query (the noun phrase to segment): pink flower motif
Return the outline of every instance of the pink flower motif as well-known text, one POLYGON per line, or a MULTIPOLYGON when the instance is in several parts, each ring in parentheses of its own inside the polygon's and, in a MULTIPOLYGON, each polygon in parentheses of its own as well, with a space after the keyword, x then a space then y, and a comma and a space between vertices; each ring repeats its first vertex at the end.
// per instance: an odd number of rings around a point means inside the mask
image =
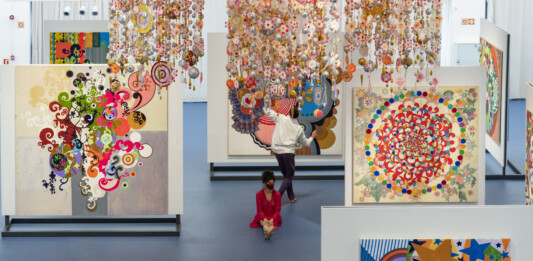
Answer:
POLYGON ((286 24, 282 23, 278 28, 278 32, 282 35, 284 35, 288 34, 289 30, 288 26, 286 24))
POLYGON ((278 72, 278 77, 282 80, 286 80, 287 78, 287 73, 284 71, 282 70, 278 72))
POLYGON ((270 19, 266 19, 263 23, 263 28, 268 31, 271 31, 274 27, 274 22, 270 19))
POLYGON ((297 20, 295 19, 291 19, 289 22, 290 28, 293 30, 297 30, 299 26, 299 24, 297 20))
POLYGON ((402 77, 400 77, 396 79, 396 84, 397 82, 398 87, 402 87, 404 86, 406 82, 404 78, 402 77))
POLYGON ((384 72, 381 76, 381 80, 386 83, 388 83, 391 79, 392 78, 390 73, 388 72, 384 72))
POLYGON ((270 68, 265 68, 263 72, 264 76, 264 77, 268 79, 272 77, 273 73, 272 74, 272 69, 270 68))
POLYGON ((423 73, 421 72, 419 72, 416 77, 417 77, 417 81, 422 81, 425 77, 423 73))
POLYGON ((422 25, 421 24, 419 21, 415 21, 414 25, 413 26, 414 30, 416 30, 416 31, 420 29, 422 25))
POLYGON ((431 82, 431 85, 435 87, 439 84, 439 82, 437 78, 435 77, 434 77, 431 82))
POLYGON ((316 28, 321 29, 323 29, 325 25, 323 21, 320 19, 316 21, 315 24, 316 28))
POLYGON ((290 66, 290 70, 292 73, 296 73, 298 70, 299 69, 297 65, 294 64, 290 66))

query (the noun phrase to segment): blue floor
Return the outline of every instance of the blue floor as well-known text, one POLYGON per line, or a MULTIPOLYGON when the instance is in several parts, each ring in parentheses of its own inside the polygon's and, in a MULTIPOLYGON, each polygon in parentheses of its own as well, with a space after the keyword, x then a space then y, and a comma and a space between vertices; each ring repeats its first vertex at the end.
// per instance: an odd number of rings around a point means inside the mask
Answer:
MULTIPOLYGON (((206 156, 206 103, 186 103, 184 107, 184 119, 186 128, 184 132, 184 185, 184 214, 182 218, 182 237, 160 237, 146 238, 136 237, 124 238, 120 237, 68 238, 0 238, 0 260, 151 260, 289 260, 320 260, 320 206, 344 205, 344 181, 295 181, 295 191, 299 200, 294 204, 289 203, 285 196, 282 209, 283 224, 270 241, 263 240, 261 229, 248 228, 255 212, 255 192, 261 188, 260 181, 209 181, 209 167, 206 156)), ((524 204, 524 181, 487 181, 486 187, 487 197, 487 204, 524 204)))

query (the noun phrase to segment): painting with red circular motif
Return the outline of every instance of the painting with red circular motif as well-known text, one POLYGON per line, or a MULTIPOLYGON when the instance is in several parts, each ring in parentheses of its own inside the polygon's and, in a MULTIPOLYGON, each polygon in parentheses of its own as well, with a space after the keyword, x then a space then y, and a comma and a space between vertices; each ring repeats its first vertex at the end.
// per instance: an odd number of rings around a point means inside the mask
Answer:
POLYGON ((373 88, 370 93, 367 88, 354 88, 354 143, 353 160, 354 178, 353 203, 463 202, 478 202, 478 129, 479 125, 478 110, 478 87, 433 87, 414 90, 392 92, 387 88, 373 88))

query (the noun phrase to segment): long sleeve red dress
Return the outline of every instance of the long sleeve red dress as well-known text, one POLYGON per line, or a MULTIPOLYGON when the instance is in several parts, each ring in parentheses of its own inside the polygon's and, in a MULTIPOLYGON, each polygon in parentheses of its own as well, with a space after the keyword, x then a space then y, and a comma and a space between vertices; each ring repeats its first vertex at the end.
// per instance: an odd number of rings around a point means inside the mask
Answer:
POLYGON ((263 189, 256 193, 257 214, 255 216, 254 220, 250 223, 250 227, 261 227, 260 221, 265 218, 268 220, 273 219, 273 224, 276 228, 282 224, 282 219, 280 215, 281 207, 281 194, 277 191, 273 189, 272 194, 271 201, 267 200, 266 195, 263 189))

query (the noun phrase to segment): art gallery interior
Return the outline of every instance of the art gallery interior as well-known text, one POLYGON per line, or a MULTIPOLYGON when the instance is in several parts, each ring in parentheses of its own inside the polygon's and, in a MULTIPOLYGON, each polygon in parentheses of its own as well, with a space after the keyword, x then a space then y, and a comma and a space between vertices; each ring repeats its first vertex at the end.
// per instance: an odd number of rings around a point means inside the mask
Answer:
POLYGON ((362 260, 366 261, 497 260, 530 260, 533 207, 533 54, 529 45, 533 40, 533 2, 529 0, 72 0, 0 0, 0 60, 0 193, 1 224, 0 260, 362 260), (288 181, 290 166, 279 162, 280 140, 293 142, 285 149, 295 155, 294 191, 297 201, 282 193, 280 203, 273 199, 288 181), (264 192, 266 202, 275 206, 283 222, 271 231, 259 216, 272 217, 258 197, 264 192), (284 118, 306 139, 281 133, 284 118), (262 176, 264 170, 273 170, 275 177, 273 191, 262 176))

